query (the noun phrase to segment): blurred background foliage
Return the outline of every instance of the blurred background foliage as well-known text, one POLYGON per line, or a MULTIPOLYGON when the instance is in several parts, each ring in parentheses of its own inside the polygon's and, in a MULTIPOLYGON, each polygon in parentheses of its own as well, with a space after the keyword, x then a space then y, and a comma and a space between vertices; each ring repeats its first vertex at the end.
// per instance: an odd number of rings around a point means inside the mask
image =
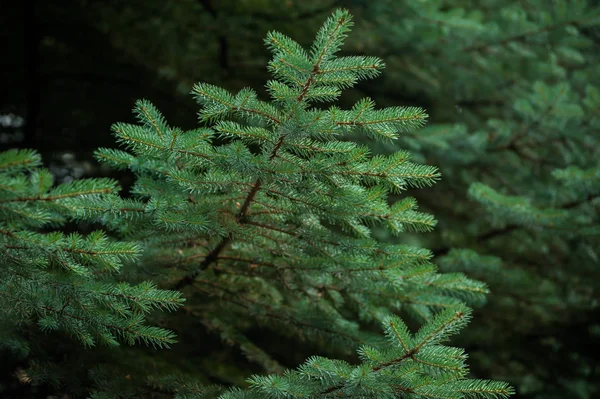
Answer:
MULTIPOLYGON (((493 291, 457 344, 466 348, 474 377, 511 381, 522 398, 590 398, 599 396, 600 310, 598 305, 600 220, 600 9, 592 1, 408 0, 148 0, 110 1, 72 0, 52 1, 3 1, 0 16, 2 44, 2 88, 0 98, 0 148, 36 148, 60 182, 80 177, 114 174, 127 187, 131 178, 98 168, 90 155, 97 146, 114 146, 109 126, 116 121, 132 122, 131 109, 137 98, 148 98, 163 112, 172 126, 195 127, 197 107, 189 93, 193 83, 203 81, 235 91, 247 86, 260 90, 268 79, 268 53, 262 42, 268 30, 278 30, 307 46, 325 17, 335 8, 346 7, 355 15, 355 28, 343 52, 379 56, 387 63, 383 76, 345 92, 340 105, 349 106, 362 96, 371 96, 380 105, 424 106, 431 118, 424 129, 406 134, 389 146, 373 145, 373 152, 387 153, 407 148, 418 161, 438 166, 444 178, 433 188, 413 191, 422 209, 435 215, 439 222, 434 233, 400 238, 433 249, 441 270, 459 270, 488 283, 493 291)), ((176 347, 173 355, 212 353, 198 373, 218 375, 217 382, 242 382, 241 367, 218 365, 219 351, 227 351, 209 331, 200 332, 205 349, 176 347)), ((314 352, 299 347, 287 360, 299 362, 314 352)), ((182 335, 187 327, 182 318, 174 329, 182 335)), ((2 372, 13 372, 14 364, 7 361, 2 372)), ((284 345, 271 337, 273 347, 284 345)), ((181 369, 195 369, 185 361, 181 369)))

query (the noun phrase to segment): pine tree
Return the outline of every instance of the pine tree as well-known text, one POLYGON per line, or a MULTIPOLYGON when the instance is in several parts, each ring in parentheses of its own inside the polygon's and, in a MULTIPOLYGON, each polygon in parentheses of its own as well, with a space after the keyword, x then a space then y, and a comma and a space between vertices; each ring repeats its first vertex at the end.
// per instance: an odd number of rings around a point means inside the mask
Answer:
MULTIPOLYGON (((428 187, 440 177, 437 168, 412 162, 407 151, 373 156, 366 146, 347 140, 348 135, 360 133, 379 141, 391 141, 401 133, 422 126, 427 114, 418 107, 390 107, 377 110, 372 99, 359 100, 350 110, 322 106, 359 81, 377 76, 384 65, 377 57, 335 57, 352 25, 348 11, 338 10, 323 24, 309 52, 281 33, 269 32, 265 41, 274 56, 268 67, 275 78, 266 84, 273 101, 265 102, 249 87, 234 94, 210 84, 196 84, 192 92, 202 106, 199 116, 204 126, 187 132, 171 126, 149 101, 139 101, 134 109, 140 124, 115 123, 114 134, 127 151, 101 148, 95 154, 101 162, 135 173, 134 198, 126 199, 115 195, 115 183, 105 179, 88 179, 53 187, 49 172, 38 168, 39 156, 29 151, 2 154, 3 251, 7 254, 2 282, 6 330, 15 334, 9 346, 26 354, 24 335, 35 321, 43 331, 64 331, 88 345, 143 342, 162 348, 175 341, 171 331, 144 324, 144 315, 153 310, 175 310, 183 301, 176 289, 186 293, 185 312, 239 347, 250 360, 274 375, 250 377, 248 391, 207 387, 172 376, 159 373, 133 391, 109 373, 91 372, 97 387, 93 399, 174 391, 178 397, 262 398, 321 397, 419 398, 506 397, 513 391, 506 383, 466 379, 465 352, 442 344, 470 320, 468 304, 482 301, 487 286, 458 273, 440 274, 430 261, 431 251, 407 245, 385 244, 372 236, 372 226, 383 226, 394 234, 428 231, 436 224, 432 216, 418 211, 413 197, 389 203, 389 193, 399 195, 409 187, 428 187), (295 371, 284 372, 269 350, 251 341, 245 332, 257 324, 262 329, 328 346, 329 353, 346 353, 358 348, 360 365, 313 356, 295 371), (69 220, 99 223, 120 241, 99 232, 66 235, 52 230, 69 220), (154 283, 120 284, 115 277, 124 262, 123 273, 132 281, 153 276, 154 283), (398 314, 426 321, 414 335, 398 314), (387 341, 371 326, 383 323, 387 341)), ((31 381, 34 367, 21 375, 31 381)), ((126 364, 132 359, 119 359, 114 366, 126 364)), ((116 375, 131 371, 117 368, 116 375)))

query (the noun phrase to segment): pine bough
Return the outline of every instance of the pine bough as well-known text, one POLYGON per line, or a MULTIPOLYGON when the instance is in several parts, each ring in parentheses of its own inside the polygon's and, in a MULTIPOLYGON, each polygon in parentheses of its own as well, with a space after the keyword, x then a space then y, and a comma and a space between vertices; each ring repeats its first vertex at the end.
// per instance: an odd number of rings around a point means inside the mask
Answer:
MULTIPOLYGON (((27 357, 29 347, 22 331, 35 321, 42 330, 63 330, 88 345, 142 342, 164 348, 175 341, 173 332, 144 324, 144 316, 152 310, 174 310, 184 304, 179 290, 186 292, 186 310, 235 344, 271 375, 250 377, 248 390, 205 387, 171 378, 152 378, 152 389, 175 393, 178 398, 504 398, 513 390, 503 382, 466 379, 465 352, 442 344, 467 324, 471 314, 467 304, 483 300, 487 287, 460 274, 439 274, 430 262, 430 251, 405 245, 386 245, 373 238, 371 226, 382 225, 396 234, 406 231, 430 231, 436 224, 432 216, 418 211, 415 200, 409 197, 389 205, 388 194, 433 184, 440 177, 435 167, 412 163, 407 152, 373 157, 366 148, 347 139, 352 134, 364 134, 381 141, 393 140, 398 133, 423 126, 427 114, 416 106, 376 109, 372 99, 363 99, 349 110, 315 104, 335 101, 344 89, 378 75, 384 64, 376 57, 335 57, 352 25, 349 13, 339 9, 323 24, 309 52, 281 33, 269 32, 265 42, 274 55, 268 67, 275 79, 266 83, 272 102, 261 101, 251 88, 234 94, 209 84, 197 84, 191 91, 202 106, 199 116, 205 126, 188 132, 170 127, 157 109, 146 100, 136 103, 137 125, 116 123, 113 132, 127 151, 101 148, 95 153, 100 162, 135 173, 134 199, 119 198, 114 180, 90 179, 54 186, 49 171, 39 168, 40 157, 33 151, 10 151, 0 155, 0 252, 1 344, 27 357), (314 356, 295 371, 286 371, 263 349, 243 335, 244 327, 257 323, 265 329, 281 330, 293 337, 329 342, 338 349, 359 347, 360 365, 314 356), (114 240, 101 231, 83 235, 51 231, 69 220, 99 222, 126 240, 114 240), (115 277, 123 264, 135 262, 135 270, 160 276, 155 283, 117 284, 115 277), (412 335, 398 312, 424 322, 421 329, 412 335), (363 327, 373 322, 383 324, 387 340, 363 327)), ((98 399, 113 395, 100 389, 91 396, 98 399)))

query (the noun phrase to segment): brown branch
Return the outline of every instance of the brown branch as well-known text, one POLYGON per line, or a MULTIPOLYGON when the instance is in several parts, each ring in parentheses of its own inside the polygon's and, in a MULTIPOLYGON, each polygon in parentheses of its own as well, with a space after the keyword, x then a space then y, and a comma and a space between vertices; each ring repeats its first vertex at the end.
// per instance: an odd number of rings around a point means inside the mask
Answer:
MULTIPOLYGON (((232 240, 231 234, 222 239, 220 243, 208 254, 195 271, 178 281, 174 287, 179 289, 192 284, 199 273, 209 267, 211 263, 218 259, 219 255, 232 240)), ((338 21, 337 25, 334 30, 331 36, 316 60, 311 73, 304 84, 300 93, 296 99, 300 104, 304 99, 310 88, 314 82, 315 78, 320 72, 320 65, 334 34, 340 27, 343 21, 338 21)), ((249 208, 256 195, 260 189, 262 184, 261 180, 257 178, 244 202, 235 218, 238 224, 243 224, 246 222, 247 214, 249 208)), ((269 160, 273 160, 283 144, 285 135, 280 135, 276 144, 269 155, 269 160)), ((210 0, 204 0, 202 4, 210 6, 210 0)), ((277 122, 281 123, 278 119, 277 122)))

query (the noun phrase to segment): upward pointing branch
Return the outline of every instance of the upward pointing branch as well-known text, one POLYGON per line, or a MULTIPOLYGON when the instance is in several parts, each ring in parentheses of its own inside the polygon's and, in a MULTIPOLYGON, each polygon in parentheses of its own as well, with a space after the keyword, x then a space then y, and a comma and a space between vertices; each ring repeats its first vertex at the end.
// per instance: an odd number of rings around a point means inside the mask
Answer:
MULTIPOLYGON (((173 288, 179 290, 193 283, 200 272, 208 268, 212 263, 218 259, 220 254, 232 240, 232 236, 230 235, 221 240, 217 246, 207 254, 196 270, 184 277, 174 284, 173 288)), ((311 72, 303 86, 296 100, 299 104, 303 101, 314 81, 316 76, 320 73, 320 65, 334 38, 339 32, 340 27, 347 21, 345 17, 341 17, 337 22, 336 26, 332 30, 328 39, 319 54, 311 72)), ((257 178, 235 218, 238 224, 244 224, 251 204, 261 187, 261 181, 257 178)), ((280 135, 269 156, 269 160, 273 160, 283 144, 285 136, 280 135)), ((287 119, 292 118, 290 113, 287 119)))

